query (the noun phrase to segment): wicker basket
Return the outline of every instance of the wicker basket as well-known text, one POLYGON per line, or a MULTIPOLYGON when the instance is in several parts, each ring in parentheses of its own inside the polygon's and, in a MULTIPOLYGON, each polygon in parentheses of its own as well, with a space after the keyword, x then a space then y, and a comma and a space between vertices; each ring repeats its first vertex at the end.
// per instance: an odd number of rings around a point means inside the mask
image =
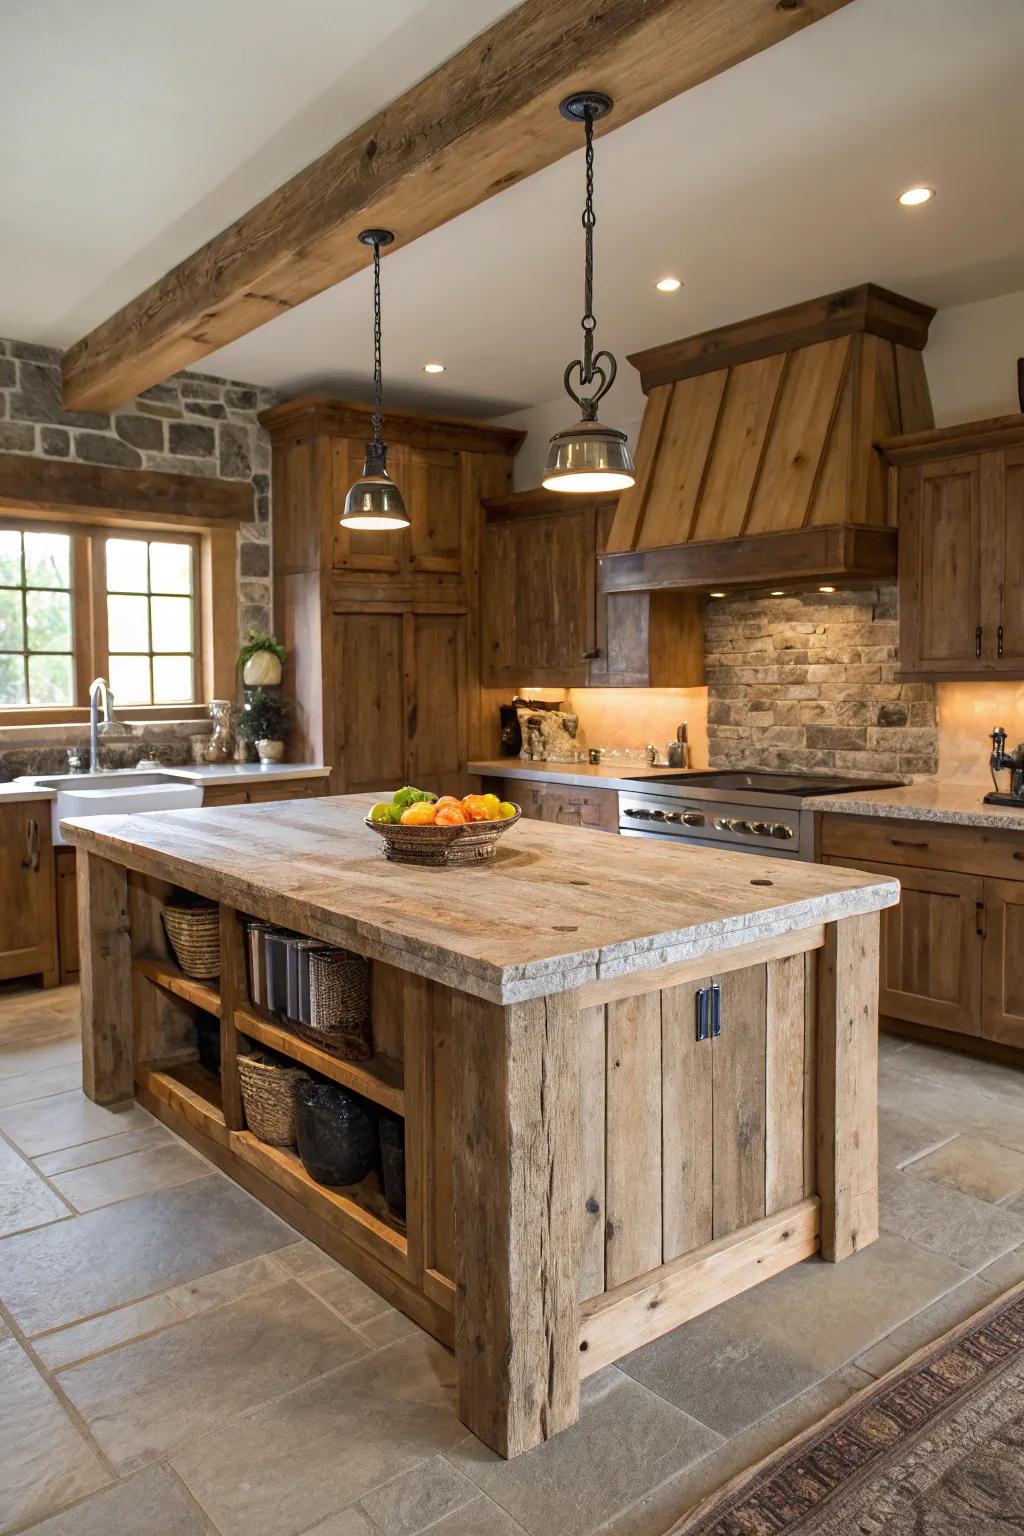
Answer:
POLYGON ((196 979, 211 979, 220 975, 219 909, 215 904, 198 904, 173 904, 165 906, 162 911, 162 918, 167 937, 182 973, 196 979))
POLYGON ((428 866, 452 866, 476 863, 494 856, 498 839, 520 819, 521 811, 518 806, 514 816, 498 821, 482 821, 451 825, 409 825, 375 822, 366 817, 366 825, 384 840, 384 854, 389 861, 428 866))
POLYGON ((278 1146, 291 1146, 295 1144, 295 1095, 298 1085, 309 1080, 309 1074, 299 1067, 283 1066, 264 1052, 238 1056, 237 1063, 241 1093, 247 1125, 259 1141, 278 1146))
POLYGON ((368 962, 362 957, 344 950, 312 950, 308 951, 309 979, 309 1023, 296 1019, 289 1020, 297 1035, 341 1059, 368 1060, 373 1054, 371 1019, 370 973, 368 962))

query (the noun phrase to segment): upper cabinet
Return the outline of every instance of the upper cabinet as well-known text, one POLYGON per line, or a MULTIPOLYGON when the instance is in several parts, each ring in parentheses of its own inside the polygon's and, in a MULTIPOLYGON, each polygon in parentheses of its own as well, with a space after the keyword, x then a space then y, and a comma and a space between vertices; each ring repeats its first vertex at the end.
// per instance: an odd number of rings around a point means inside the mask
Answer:
POLYGON ((1024 416, 1018 415, 886 440, 881 446, 890 465, 890 497, 899 534, 900 675, 931 678, 1024 677, 1024 416))
POLYGON ((673 591, 605 595, 599 591, 597 558, 604 550, 616 509, 616 497, 589 497, 538 490, 485 499, 481 552, 481 660, 484 686, 516 689, 534 687, 632 687, 697 686, 704 682, 702 597, 673 591))

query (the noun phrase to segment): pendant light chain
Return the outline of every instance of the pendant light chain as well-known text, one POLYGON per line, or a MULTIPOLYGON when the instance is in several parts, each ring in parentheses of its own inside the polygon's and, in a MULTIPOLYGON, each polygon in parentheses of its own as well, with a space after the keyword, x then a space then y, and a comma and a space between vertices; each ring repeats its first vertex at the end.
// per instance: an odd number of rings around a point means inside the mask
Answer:
POLYGON ((372 429, 373 445, 379 451, 383 442, 383 426, 382 339, 380 279, 380 241, 374 240, 373 245, 374 317, 374 410, 372 418, 372 429))
POLYGON ((586 155, 586 193, 582 224, 585 232, 584 311, 581 324, 584 335, 584 355, 580 381, 588 386, 593 380, 593 337, 596 330, 596 318, 593 312, 593 286, 594 274, 593 233, 596 222, 594 207, 594 183, 593 112, 589 105, 585 111, 586 155))

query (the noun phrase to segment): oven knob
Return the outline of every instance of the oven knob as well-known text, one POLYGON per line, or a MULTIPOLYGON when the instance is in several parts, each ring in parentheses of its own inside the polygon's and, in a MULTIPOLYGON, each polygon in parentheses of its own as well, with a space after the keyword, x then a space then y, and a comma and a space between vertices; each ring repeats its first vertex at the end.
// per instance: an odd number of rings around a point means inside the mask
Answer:
POLYGON ((730 821, 730 830, 741 833, 752 833, 752 828, 751 823, 746 820, 737 818, 730 821))
POLYGON ((729 819, 725 818, 715 818, 714 823, 715 830, 722 831, 726 831, 731 830, 731 823, 729 819))
POLYGON ((691 811, 678 814, 677 819, 688 826, 694 827, 704 825, 704 817, 701 813, 691 811))
POLYGON ((792 839, 794 836, 794 830, 791 826, 781 823, 772 824, 771 831, 771 835, 780 839, 792 839))
POLYGON ((667 818, 666 812, 661 809, 654 809, 648 813, 650 818, 657 821, 665 821, 667 818))
POLYGON ((754 834, 762 836, 768 836, 772 835, 772 825, 765 822, 755 822, 751 824, 751 829, 754 834))
POLYGON ((624 810, 624 815, 631 818, 637 818, 640 813, 636 808, 626 807, 624 810))
POLYGON ((683 820, 683 815, 679 812, 671 811, 664 813, 664 820, 669 823, 680 824, 683 820))

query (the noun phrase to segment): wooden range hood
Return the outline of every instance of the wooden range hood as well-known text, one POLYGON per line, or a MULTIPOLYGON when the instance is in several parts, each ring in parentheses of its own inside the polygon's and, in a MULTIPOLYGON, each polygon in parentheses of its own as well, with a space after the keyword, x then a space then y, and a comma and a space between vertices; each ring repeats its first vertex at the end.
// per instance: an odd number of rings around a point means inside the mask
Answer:
POLYGON ((637 448, 637 484, 621 495, 600 567, 600 587, 606 592, 756 588, 785 582, 791 587, 877 581, 896 574, 896 531, 889 522, 885 464, 874 444, 881 438, 930 428, 933 419, 922 355, 934 310, 869 283, 630 356, 648 399, 637 448))

